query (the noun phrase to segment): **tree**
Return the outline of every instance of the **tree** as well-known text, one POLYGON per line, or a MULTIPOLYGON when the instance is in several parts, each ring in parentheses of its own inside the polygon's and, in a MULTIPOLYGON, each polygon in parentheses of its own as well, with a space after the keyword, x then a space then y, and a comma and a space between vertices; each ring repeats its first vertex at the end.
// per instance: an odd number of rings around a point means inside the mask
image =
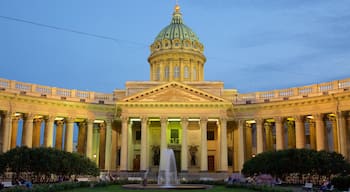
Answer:
POLYGON ((40 177, 48 178, 52 174, 69 177, 74 174, 77 175, 82 174, 87 175, 91 175, 95 176, 99 175, 99 170, 96 165, 96 164, 86 157, 83 156, 76 153, 71 153, 51 148, 39 148, 17 147, 5 153, 0 155, 0 171, 2 174, 8 169, 16 174, 17 178, 21 173, 27 172, 31 172, 35 175, 37 182, 40 177))
POLYGON ((333 174, 349 173, 350 169, 350 165, 344 158, 341 154, 334 152, 318 151, 306 149, 289 149, 285 150, 281 150, 274 152, 266 152, 259 154, 253 158, 245 162, 243 166, 242 172, 246 175, 252 175, 258 173, 263 173, 270 174, 277 177, 284 178, 284 176, 288 175, 292 173, 296 173, 300 176, 303 174, 312 174, 323 175, 329 177, 333 174))

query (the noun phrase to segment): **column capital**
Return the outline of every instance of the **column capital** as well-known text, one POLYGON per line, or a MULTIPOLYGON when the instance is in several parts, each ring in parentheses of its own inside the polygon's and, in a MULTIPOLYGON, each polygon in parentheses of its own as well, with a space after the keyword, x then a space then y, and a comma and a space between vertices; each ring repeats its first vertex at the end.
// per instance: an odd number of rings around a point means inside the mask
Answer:
POLYGON ((94 122, 94 119, 86 119, 86 123, 91 124, 95 123, 94 122))
POLYGON ((208 117, 203 116, 201 117, 200 118, 200 122, 204 122, 203 123, 208 121, 208 117))
POLYGON ((121 118, 122 122, 127 122, 129 119, 129 117, 125 115, 122 115, 121 118))
POLYGON ((300 115, 294 115, 293 117, 295 121, 296 121, 300 122, 304 120, 304 116, 300 115))
POLYGON ((189 122, 188 118, 186 117, 182 117, 181 120, 181 124, 186 126, 186 128, 189 122))
POLYGON ((324 116, 325 115, 321 113, 317 113, 312 115, 315 119, 316 120, 323 120, 324 116))
POLYGON ((255 118, 256 124, 260 124, 261 125, 264 121, 264 119, 262 118, 255 118))
POLYGON ((147 117, 149 116, 142 116, 140 117, 141 121, 141 122, 146 123, 147 123, 149 118, 147 117))
POLYGON ((74 123, 75 119, 74 117, 66 117, 65 120, 67 123, 74 123))
POLYGON ((160 116, 160 122, 163 123, 167 123, 168 118, 166 116, 162 116, 161 118, 160 116))
POLYGON ((228 118, 225 116, 221 116, 220 119, 221 122, 227 122, 228 118))
POLYGON ((55 118, 55 116, 49 115, 45 116, 44 117, 45 122, 54 122, 55 118))
POLYGON ((23 116, 24 119, 27 120, 33 120, 34 118, 34 114, 30 113, 25 113, 23 116))
POLYGON ((275 123, 282 123, 284 119, 283 117, 277 116, 275 118, 274 116, 275 123))
POLYGON ((106 118, 108 119, 104 119, 104 122, 107 124, 111 124, 112 123, 114 119, 112 118, 106 118))

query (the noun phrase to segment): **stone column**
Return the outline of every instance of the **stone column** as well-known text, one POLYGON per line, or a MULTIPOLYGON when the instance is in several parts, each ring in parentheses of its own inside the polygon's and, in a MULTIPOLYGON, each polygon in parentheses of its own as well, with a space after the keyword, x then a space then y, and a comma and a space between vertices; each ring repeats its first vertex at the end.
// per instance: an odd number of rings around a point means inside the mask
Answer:
POLYGON ((271 128, 271 123, 269 122, 265 122, 264 125, 265 132, 266 144, 266 149, 267 151, 271 151, 274 150, 273 134, 272 127, 271 128))
POLYGON ((100 169, 104 169, 105 167, 105 161, 106 145, 106 126, 105 122, 99 124, 100 141, 99 146, 99 165, 100 169))
POLYGON ((252 157, 253 153, 253 147, 252 149, 253 144, 252 142, 253 138, 252 129, 252 125, 246 121, 245 124, 244 130, 245 142, 245 159, 248 160, 252 157))
POLYGON ((47 147, 53 147, 53 137, 54 121, 55 117, 51 116, 47 116, 45 117, 44 118, 45 122, 44 139, 44 146, 47 147))
POLYGON ((62 150, 62 141, 63 133, 64 121, 62 120, 57 120, 56 123, 56 133, 55 144, 55 148, 59 150, 62 150))
POLYGON ((315 137, 316 133, 315 123, 314 119, 308 118, 307 121, 309 126, 310 136, 310 148, 314 150, 316 150, 316 135, 315 137))
POLYGON ((200 121, 201 137, 201 158, 200 171, 203 172, 207 172, 208 170, 208 164, 207 147, 207 125, 208 119, 205 117, 201 117, 200 121))
POLYGON ((33 119, 34 115, 30 114, 25 114, 24 117, 23 131, 22 136, 22 145, 26 146, 30 148, 32 147, 33 129, 33 119))
POLYGON ((3 137, 2 139, 3 143, 2 148, 2 152, 7 152, 10 148, 10 139, 9 141, 10 136, 10 132, 12 124, 11 122, 12 120, 12 113, 10 112, 5 112, 4 114, 4 118, 2 119, 3 123, 3 137))
POLYGON ((73 152, 73 136, 74 122, 74 118, 66 118, 66 123, 65 140, 65 151, 69 152, 73 152))
POLYGON ((325 129, 324 125, 323 114, 319 114, 321 113, 313 115, 315 117, 316 129, 316 148, 318 151, 327 149, 326 148, 325 143, 325 129))
POLYGON ((111 168, 111 156, 112 150, 111 152, 112 146, 112 121, 113 120, 109 119, 105 121, 106 125, 106 135, 105 152, 105 170, 110 170, 111 168))
POLYGON ((121 149, 120 166, 120 171, 126 171, 128 170, 127 166, 128 168, 128 117, 121 117, 122 121, 121 139, 121 149))
POLYGON ((141 171, 145 171, 148 169, 149 163, 148 165, 147 150, 148 143, 147 138, 147 131, 148 117, 142 117, 141 120, 141 156, 140 169, 141 171))
POLYGON ((244 120, 239 120, 238 123, 239 140, 238 153, 238 170, 241 171, 243 167, 243 165, 245 161, 245 140, 244 127, 246 123, 244 120))
POLYGON ((160 118, 161 124, 161 136, 160 151, 160 157, 162 157, 162 154, 165 148, 166 149, 167 147, 167 142, 166 138, 167 139, 166 137, 167 133, 166 135, 167 127, 167 117, 162 117, 160 118))
POLYGON ((275 119, 276 135, 276 150, 283 150, 284 148, 284 139, 283 122, 283 118, 281 117, 275 117, 277 118, 273 118, 275 119))
POLYGON ((182 128, 181 145, 181 172, 187 172, 188 170, 188 152, 187 135, 188 123, 188 119, 184 117, 181 122, 182 128))
POLYGON ((346 118, 344 113, 340 112, 338 112, 336 118, 337 116, 337 122, 339 130, 339 138, 340 148, 339 152, 346 158, 344 159, 348 159, 347 145, 347 140, 346 123, 346 118))
POLYGON ((305 128, 303 116, 299 116, 299 115, 294 117, 295 121, 296 140, 296 147, 297 149, 301 149, 305 148, 305 128))
POLYGON ((288 148, 296 148, 296 133, 294 121, 290 120, 287 120, 288 137, 288 148))
POLYGON ((220 135, 220 153, 221 153, 220 157, 221 163, 220 162, 221 167, 221 171, 223 172, 227 172, 228 170, 228 159, 227 155, 228 155, 227 151, 228 146, 227 145, 227 119, 223 117, 221 117, 220 135))
POLYGON ((337 119, 339 117, 335 116, 331 116, 329 115, 328 117, 331 122, 332 126, 333 138, 333 151, 340 153, 339 142, 338 136, 339 136, 338 132, 337 119))
POLYGON ((87 125, 85 121, 81 122, 79 122, 78 125, 78 135, 77 152, 83 156, 86 151, 86 145, 87 129, 87 125))
POLYGON ((92 154, 93 140, 93 123, 94 121, 90 119, 88 119, 87 122, 87 130, 86 147, 86 156, 91 159, 93 158, 92 154))
POLYGON ((18 116, 14 116, 12 119, 12 125, 11 130, 12 134, 11 135, 11 147, 10 147, 11 149, 16 147, 17 145, 17 140, 18 128, 18 124, 19 118, 18 116))
POLYGON ((40 147, 40 143, 41 127, 42 119, 40 118, 35 118, 33 121, 33 135, 32 146, 35 147, 40 147))
POLYGON ((257 154, 261 153, 264 151, 264 147, 263 130, 263 120, 261 119, 256 119, 256 123, 257 135, 257 154))

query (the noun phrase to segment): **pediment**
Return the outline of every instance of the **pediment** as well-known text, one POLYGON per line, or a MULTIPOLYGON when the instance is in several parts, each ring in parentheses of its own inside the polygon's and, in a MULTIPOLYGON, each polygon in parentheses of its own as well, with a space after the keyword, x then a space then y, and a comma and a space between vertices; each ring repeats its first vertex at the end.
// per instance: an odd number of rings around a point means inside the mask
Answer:
POLYGON ((133 95, 128 97, 121 100, 121 102, 194 102, 198 103, 205 102, 228 102, 224 99, 219 97, 198 89, 192 87, 178 82, 173 82, 164 84, 142 92, 133 95))

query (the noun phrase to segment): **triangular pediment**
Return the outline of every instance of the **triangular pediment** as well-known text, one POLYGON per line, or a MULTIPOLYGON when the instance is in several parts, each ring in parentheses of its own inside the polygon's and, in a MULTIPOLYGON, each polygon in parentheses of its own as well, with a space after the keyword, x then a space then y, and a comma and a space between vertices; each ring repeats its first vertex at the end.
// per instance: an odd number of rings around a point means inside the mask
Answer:
POLYGON ((177 82, 170 82, 138 93, 131 96, 125 98, 120 101, 123 102, 194 102, 198 103, 205 102, 229 102, 224 99, 209 93, 193 87, 177 82))

